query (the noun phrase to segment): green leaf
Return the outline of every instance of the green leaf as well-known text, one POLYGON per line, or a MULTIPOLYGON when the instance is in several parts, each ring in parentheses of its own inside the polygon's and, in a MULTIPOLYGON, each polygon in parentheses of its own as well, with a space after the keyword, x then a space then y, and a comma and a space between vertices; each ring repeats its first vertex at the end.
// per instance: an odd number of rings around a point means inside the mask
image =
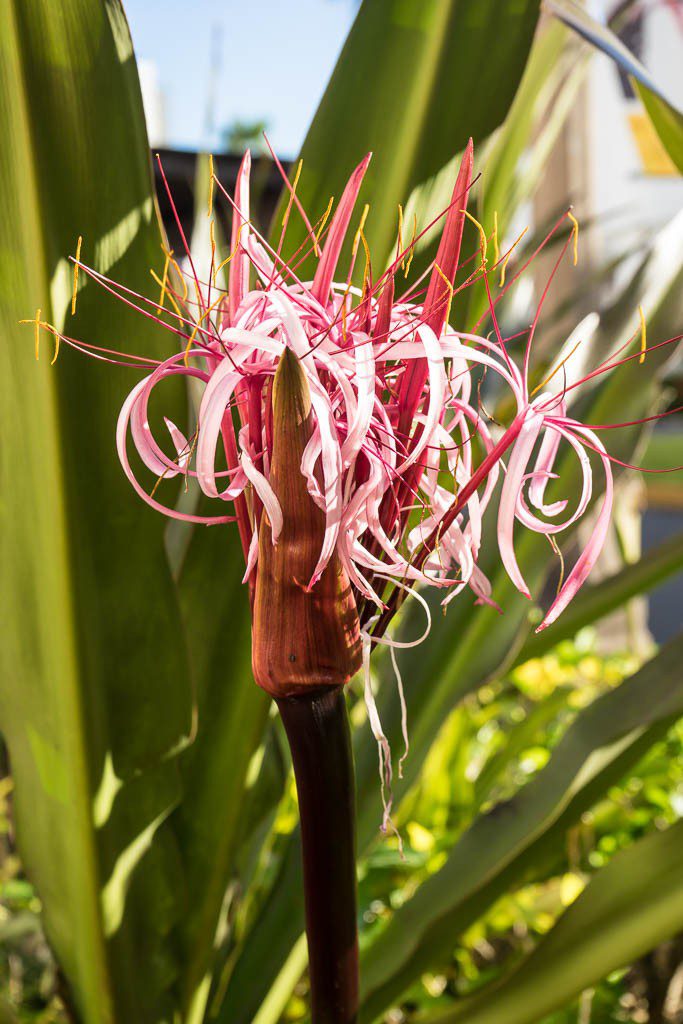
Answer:
POLYGON ((665 99, 635 79, 634 84, 637 91, 664 147, 681 174, 683 174, 683 114, 665 99))
POLYGON ((581 712, 558 745, 546 767, 510 800, 478 818, 453 848, 443 868, 429 878, 395 914, 383 932, 366 951, 362 962, 363 1020, 370 1021, 395 1000, 422 971, 447 956, 460 934, 512 885, 518 884, 558 842, 562 842, 566 831, 668 728, 683 711, 683 680, 679 669, 683 646, 682 636, 614 691, 610 691, 581 712))
MULTIPOLYGON (((496 215, 499 239, 506 238, 516 210, 531 196, 541 178, 547 160, 572 108, 588 67, 588 60, 577 56, 575 47, 567 45, 572 33, 563 25, 553 21, 540 30, 535 37, 524 73, 509 111, 501 125, 478 151, 474 169, 481 174, 480 184, 472 191, 477 204, 477 216, 489 235, 493 230, 496 215)), ((419 226, 429 225, 450 202, 457 161, 452 159, 431 178, 419 184, 412 192, 405 205, 404 222, 411 224, 415 215, 419 226)), ((435 257, 439 236, 439 223, 426 232, 415 246, 415 258, 411 267, 411 277, 416 280, 429 266, 435 257)), ((463 298, 467 300, 466 316, 460 305, 458 317, 472 327, 487 309, 486 290, 482 282, 470 284, 463 298)), ((468 225, 463 252, 476 251, 479 244, 478 235, 472 225, 468 225)))
POLYGON ((242 582, 244 559, 236 528, 223 531, 194 530, 179 582, 186 628, 191 640, 197 684, 198 733, 195 742, 182 758, 184 798, 173 825, 182 844, 189 900, 181 929, 184 946, 183 999, 188 1024, 201 1020, 209 993, 216 946, 216 933, 227 887, 232 876, 239 847, 255 781, 248 781, 250 764, 262 741, 271 700, 256 685, 251 674, 251 625, 248 590, 242 582))
MULTIPOLYGON (((185 523, 169 522, 166 539, 178 584, 185 631, 189 639, 196 701, 196 738, 180 759, 184 798, 171 823, 182 850, 188 901, 180 928, 183 956, 181 998, 186 1024, 197 1024, 203 1019, 210 992, 225 893, 236 873, 236 857, 251 821, 259 775, 250 770, 261 744, 271 702, 255 684, 251 673, 251 620, 248 588, 242 581, 245 562, 237 529, 232 523, 227 529, 194 529, 185 523)), ((207 205, 210 178, 208 157, 199 156, 195 176, 195 206, 191 248, 199 279, 207 279, 210 273, 211 235, 207 205)), ((191 480, 182 501, 191 502, 193 511, 201 495, 191 480)), ((215 223, 214 235, 219 251, 225 245, 219 223, 215 223)), ((202 500, 203 512, 211 515, 211 500, 202 500)))
POLYGON ((667 98, 647 70, 627 48, 610 28, 599 23, 582 7, 573 0, 545 0, 545 7, 585 39, 615 61, 632 79, 661 142, 678 169, 683 175, 683 115, 667 98))
POLYGON ((533 951, 507 976, 455 1010, 427 1018, 425 1024, 499 1024, 502 1010, 506 1024, 533 1024, 569 1001, 616 969, 626 966, 680 930, 683 925, 683 822, 679 822, 662 832, 654 832, 620 853, 594 877, 584 891, 533 951))
MULTIPOLYGON (((331 195, 339 198, 351 170, 369 150, 374 154, 358 201, 359 214, 364 202, 372 204, 365 232, 375 268, 383 268, 396 239, 398 203, 405 203, 414 187, 436 174, 473 136, 475 145, 487 137, 505 118, 524 69, 538 17, 539 0, 370 0, 364 0, 301 150, 304 166, 297 193, 313 221, 322 216, 331 195)), ((292 252, 306 239, 301 219, 292 217, 287 243, 292 252)), ((274 235, 279 233, 281 214, 274 219, 274 235)))
MULTIPOLYGON (((115 453, 114 432, 119 407, 140 373, 88 359, 67 349, 51 367, 52 339, 43 331, 39 363, 34 359, 32 327, 17 324, 40 308, 43 318, 88 341, 155 357, 169 350, 163 334, 88 283, 80 292, 76 317, 70 318, 71 270, 66 258, 83 234, 83 259, 129 286, 146 290, 150 265, 159 266, 161 256, 141 98, 128 28, 119 0, 7 0, 0 6, 0 131, 7 142, 0 155, 0 180, 6 201, 0 226, 0 377, 3 445, 0 541, 2 566, 2 721, 16 783, 17 832, 22 857, 43 904, 45 929, 63 970, 80 1019, 87 1023, 167 1020, 178 969, 171 934, 177 922, 183 885, 176 844, 166 820, 181 796, 175 752, 186 742, 191 726, 191 690, 179 612, 163 548, 164 521, 140 502, 123 476, 115 453)), ((177 416, 183 417, 183 399, 177 390, 177 416)))
POLYGON ((562 640, 575 636, 580 629, 598 622, 603 617, 619 608, 632 598, 648 592, 683 569, 683 535, 679 534, 665 541, 653 549, 647 551, 637 563, 629 565, 599 583, 585 588, 565 611, 559 620, 541 633, 529 636, 515 658, 514 664, 518 665, 531 658, 541 657, 562 640))

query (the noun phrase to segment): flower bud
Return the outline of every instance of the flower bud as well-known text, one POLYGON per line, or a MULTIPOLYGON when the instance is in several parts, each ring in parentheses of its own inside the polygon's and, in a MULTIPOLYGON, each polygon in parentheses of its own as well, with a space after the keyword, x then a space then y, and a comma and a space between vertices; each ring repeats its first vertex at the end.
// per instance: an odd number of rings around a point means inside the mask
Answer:
POLYGON ((278 364, 273 387, 273 445, 269 480, 282 509, 283 525, 275 546, 272 541, 271 525, 264 509, 259 530, 259 549, 252 624, 252 663, 255 682, 274 697, 285 697, 324 688, 344 686, 361 666, 360 620, 348 577, 335 552, 315 585, 309 587, 320 553, 325 531, 325 514, 309 494, 307 481, 301 471, 302 456, 314 429, 309 386, 297 357, 287 348, 278 364))

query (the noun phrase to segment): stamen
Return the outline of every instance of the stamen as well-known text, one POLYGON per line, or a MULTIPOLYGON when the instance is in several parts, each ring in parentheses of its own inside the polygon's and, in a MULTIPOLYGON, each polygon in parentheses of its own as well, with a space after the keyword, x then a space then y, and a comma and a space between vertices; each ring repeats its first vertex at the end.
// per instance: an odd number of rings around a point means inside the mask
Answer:
POLYGON ((363 231, 370 207, 370 204, 366 203, 362 213, 359 226, 355 236, 352 248, 352 260, 355 260, 361 239, 363 235, 363 231))
MULTIPOLYGON (((402 204, 398 203, 398 222, 397 245, 397 258, 403 250, 403 209, 402 204)), ((405 259, 403 259, 400 264, 402 269, 404 269, 405 259)))
POLYGON ((183 290, 182 301, 186 303, 188 296, 188 289, 185 277, 179 265, 174 257, 174 250, 166 250, 162 244, 162 251, 169 257, 171 264, 176 271, 181 283, 183 290))
POLYGON ((201 315, 194 327, 188 339, 184 354, 184 365, 188 367, 189 354, 194 343, 197 334, 200 329, 202 324, 210 315, 216 307, 222 300, 222 295, 219 295, 214 301, 201 315))
POLYGON ((39 353, 40 331, 41 321, 40 319, 42 310, 39 307, 36 312, 35 320, 20 320, 19 323, 35 323, 35 358, 37 362, 39 359, 39 353))
POLYGON ((547 534, 546 536, 550 544, 558 558, 560 563, 560 575, 557 586, 556 597, 558 597, 563 585, 565 574, 565 566, 564 557, 560 548, 557 542, 552 534, 547 534))
POLYGON ((454 291, 453 285, 441 268, 438 263, 434 262, 434 267, 448 289, 448 298, 444 323, 448 324, 450 317, 451 308, 453 299, 454 291))
MULTIPOLYGON (((164 297, 167 296, 173 307, 176 314, 181 322, 184 320, 179 307, 173 296, 167 288, 167 279, 161 280, 153 269, 150 267, 150 274, 155 281, 162 289, 160 300, 161 306, 163 306, 164 297)), ((157 313, 162 312, 161 307, 157 308, 157 313)))
POLYGON ((294 201, 296 190, 302 169, 303 165, 303 160, 299 159, 295 175, 291 187, 288 204, 282 219, 281 226, 284 230, 286 228, 294 201))
POLYGON ((319 223, 319 225, 315 233, 315 237, 316 245, 319 241, 331 212, 334 204, 334 196, 331 196, 326 209, 319 223))
POLYGON ((483 226, 466 208, 461 211, 477 228, 480 236, 480 246, 482 257, 482 264, 486 264, 487 260, 487 250, 488 242, 486 233, 483 226))
POLYGON ((79 265, 82 242, 82 236, 79 236, 77 244, 75 260, 74 264, 73 285, 71 308, 71 316, 75 315, 76 308, 78 281, 79 265))
POLYGON ((493 234, 494 256, 494 265, 498 265, 500 258, 500 251, 498 231, 498 216, 497 211, 494 211, 494 225, 493 234))
POLYGON ((508 262, 514 250, 528 230, 528 226, 523 229, 523 230, 513 244, 505 257, 501 269, 501 274, 499 283, 499 287, 502 288, 505 286, 506 273, 508 262))
POLYGON ((647 327, 644 313, 642 305, 638 305, 638 310, 640 321, 641 330, 639 363, 644 364, 647 347, 647 327))
POLYGON ((214 162, 213 155, 209 154, 209 188, 207 208, 207 216, 211 218, 213 211, 214 185, 214 162))
POLYGON ((570 210, 566 213, 573 226, 572 234, 573 236, 573 265, 577 267, 578 259, 578 246, 579 226, 579 222, 570 210))
POLYGON ((531 391, 530 397, 532 397, 546 385, 564 366, 573 355, 582 343, 583 339, 579 339, 568 354, 548 376, 531 391))
POLYGON ((230 253, 219 265, 214 272, 214 285, 219 272, 226 266, 227 266, 237 253, 240 247, 240 242, 242 230, 247 226, 247 222, 243 221, 239 227, 234 248, 230 253))
MULTIPOLYGON (((161 284, 161 290, 159 302, 156 311, 158 316, 164 308, 168 275, 168 271, 170 262, 170 254, 166 253, 161 284)), ((151 267, 149 272, 152 272, 151 267)))
POLYGON ((407 278, 413 261, 416 241, 417 237, 417 215, 414 213, 413 220, 413 227, 411 240, 407 249, 408 257, 406 262, 405 256, 401 263, 404 270, 404 277, 407 278))

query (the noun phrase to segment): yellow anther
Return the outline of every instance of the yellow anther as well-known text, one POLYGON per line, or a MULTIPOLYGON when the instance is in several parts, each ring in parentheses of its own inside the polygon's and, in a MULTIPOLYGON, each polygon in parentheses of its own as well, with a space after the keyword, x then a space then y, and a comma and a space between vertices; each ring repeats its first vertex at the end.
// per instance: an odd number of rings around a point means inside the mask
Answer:
POLYGON ((560 593, 564 582, 565 572, 565 564, 563 555, 561 550, 555 539, 552 535, 546 535, 549 543, 559 560, 560 566, 560 573, 557 585, 556 596, 560 593))
POLYGON ((371 259, 369 247, 363 231, 361 233, 361 241, 364 247, 365 261, 363 279, 363 288, 365 289, 370 284, 371 259))
POLYGON ((448 290, 449 295, 446 312, 445 323, 447 324, 449 321, 454 292, 453 284, 452 283, 440 267, 438 263, 434 262, 434 267, 437 272, 444 282, 448 290))
POLYGON ((162 244, 161 248, 165 255, 169 257, 171 264, 176 271, 183 290, 182 301, 185 302, 188 296, 188 289, 185 277, 179 265, 175 259, 173 250, 167 250, 162 244))
POLYGON ((494 255, 494 263, 497 267, 500 259, 500 251, 498 231, 498 216, 497 211, 494 211, 493 219, 494 221, 493 235, 494 255))
MULTIPOLYGON (((403 251, 403 207, 399 202, 398 207, 398 226, 397 249, 397 255, 400 255, 403 251)), ((405 262, 403 258, 401 263, 402 269, 405 262)))
POLYGON ((188 365, 189 354, 193 343, 202 324, 210 315, 216 307, 222 300, 223 296, 219 295, 204 313, 200 317, 193 329, 187 343, 184 354, 184 365, 188 365))
POLYGON ((209 188, 207 208, 207 213, 208 217, 212 217, 213 209, 214 185, 214 164, 213 155, 209 154, 209 188))
POLYGON ((215 222, 213 217, 210 222, 210 234, 211 256, 211 266, 213 266, 215 262, 216 247, 215 234, 215 222))
POLYGON ((487 248, 488 242, 486 234, 482 224, 467 210, 463 209, 462 211, 465 215, 475 226, 478 229, 480 237, 480 246, 482 257, 482 264, 486 264, 487 260, 487 248))
POLYGON ((407 261, 404 265, 404 277, 407 278, 411 267, 414 256, 414 248, 417 235, 417 214, 414 214, 411 241, 408 248, 409 254, 407 261))
POLYGON ((288 221, 293 203, 296 190, 302 169, 303 161, 301 158, 298 163, 294 178, 289 193, 289 200, 284 214, 282 220, 281 225, 284 229, 288 221))
POLYGON ((79 236, 77 246, 74 266, 73 283, 71 310, 71 316, 75 315, 77 295, 78 281, 79 265, 82 242, 82 236, 79 236))
POLYGON ((347 323, 346 300, 348 294, 348 290, 343 298, 341 308, 342 332, 342 338, 345 345, 347 336, 347 323))
POLYGON ((508 262, 515 249, 528 230, 528 226, 526 226, 515 241, 506 255, 503 261, 500 278, 499 287, 503 287, 505 283, 506 273, 508 262))
POLYGON ((164 267, 161 284, 161 289, 159 301, 156 312, 158 316, 164 307, 166 292, 167 288, 168 272, 170 261, 170 256, 167 252, 165 259, 164 267))
POLYGON ((24 319, 18 320, 19 324, 34 324, 34 336, 35 358, 39 361, 40 328, 45 328, 55 337, 55 351, 52 359, 50 365, 54 365, 58 357, 60 345, 60 336, 54 327, 50 324, 41 320, 42 309, 37 309, 35 318, 24 319))
POLYGON ((360 244, 361 238, 370 207, 370 204, 366 203, 362 213, 359 226, 354 239, 352 250, 352 258, 355 259, 360 244))
POLYGON ((239 248, 242 230, 248 225, 243 221, 238 230, 235 246, 228 256, 221 262, 214 272, 213 278, 215 284, 218 273, 227 265, 228 265, 236 254, 239 248))
POLYGON ((327 208, 320 221, 315 236, 316 244, 318 243, 323 231, 331 212, 334 202, 334 196, 331 196, 327 208))
MULTIPOLYGON (((150 273, 155 282, 162 288, 163 298, 167 297, 173 307, 175 313, 181 321, 183 318, 180 309, 173 296, 153 269, 150 268, 150 273)), ((161 308, 158 308, 158 312, 161 312, 161 308)))
POLYGON ((36 313, 35 322, 35 357, 37 361, 39 358, 39 352, 40 332, 41 320, 40 322, 41 313, 41 309, 37 309, 36 313))
POLYGON ((579 222, 570 210, 567 212, 567 216, 573 226, 572 230, 573 242, 573 265, 576 266, 578 262, 578 246, 579 226, 579 222))
POLYGON ((573 355, 584 339, 579 339, 579 340, 568 354, 554 370, 539 384, 533 390, 530 397, 532 397, 546 385, 557 374, 573 355))
POLYGON ((639 363, 642 364, 645 360, 647 345, 647 327, 644 312, 642 305, 638 305, 638 309, 640 321, 641 334, 640 341, 640 350, 639 363))

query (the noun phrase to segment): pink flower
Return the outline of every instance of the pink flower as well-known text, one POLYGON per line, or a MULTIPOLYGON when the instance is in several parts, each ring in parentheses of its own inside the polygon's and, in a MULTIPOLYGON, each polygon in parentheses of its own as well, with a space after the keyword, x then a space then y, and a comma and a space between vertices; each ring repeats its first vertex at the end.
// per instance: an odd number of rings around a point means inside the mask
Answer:
MULTIPOLYGON (((402 599, 426 586, 442 589, 444 605, 467 588, 478 602, 494 604, 489 582, 479 567, 483 520, 498 484, 502 482, 497 514, 499 553, 513 584, 528 597, 528 588, 515 556, 515 526, 554 537, 577 522, 588 509, 594 485, 590 452, 597 453, 604 472, 604 494, 592 533, 538 629, 551 624, 583 585, 603 547, 612 509, 613 484, 609 458, 598 434, 568 414, 568 402, 580 380, 568 384, 563 357, 538 396, 529 390, 529 364, 538 315, 528 334, 522 358, 512 358, 517 339, 503 339, 496 318, 496 301, 489 299, 495 339, 460 331, 449 322, 473 162, 471 141, 461 163, 435 261, 426 276, 399 296, 398 273, 413 248, 398 245, 396 259, 375 279, 361 228, 351 228, 354 209, 370 159, 369 154, 353 172, 330 223, 311 226, 292 189, 284 227, 295 206, 307 225, 308 243, 287 263, 253 228, 249 214, 250 154, 242 161, 235 193, 227 292, 218 288, 215 252, 206 278, 199 276, 188 248, 185 269, 163 285, 176 310, 167 321, 157 314, 157 303, 116 285, 77 260, 79 269, 179 337, 181 346, 137 384, 122 406, 115 438, 123 469, 138 494, 152 507, 172 517, 195 523, 237 523, 245 555, 245 580, 253 584, 259 573, 259 533, 266 516, 272 544, 277 546, 284 524, 284 511, 271 475, 273 432, 271 397, 274 376, 286 350, 297 357, 310 397, 311 427, 298 468, 309 496, 323 516, 323 529, 309 578, 296 582, 310 594, 334 558, 350 582, 365 645, 388 641, 386 626, 402 599), (202 391, 192 436, 166 419, 174 454, 168 454, 153 432, 148 419, 148 399, 159 383, 177 375, 199 382, 202 391), (128 457, 129 439, 149 472, 157 478, 194 477, 204 494, 216 500, 216 514, 208 518, 164 505, 138 480, 128 457), (571 513, 566 500, 546 501, 547 482, 555 478, 559 450, 568 446, 578 458, 582 475, 581 493, 571 513), (514 400, 515 413, 506 429, 494 425, 482 408, 476 383, 482 373, 495 378, 514 400), (313 254, 319 258, 312 281, 300 279, 296 269, 313 254), (366 255, 363 288, 351 284, 356 261, 366 255), (338 269, 342 248, 353 237, 350 265, 338 269)), ((101 351, 66 337, 66 341, 103 358, 101 351)), ((484 260, 470 279, 488 277, 484 260)))

